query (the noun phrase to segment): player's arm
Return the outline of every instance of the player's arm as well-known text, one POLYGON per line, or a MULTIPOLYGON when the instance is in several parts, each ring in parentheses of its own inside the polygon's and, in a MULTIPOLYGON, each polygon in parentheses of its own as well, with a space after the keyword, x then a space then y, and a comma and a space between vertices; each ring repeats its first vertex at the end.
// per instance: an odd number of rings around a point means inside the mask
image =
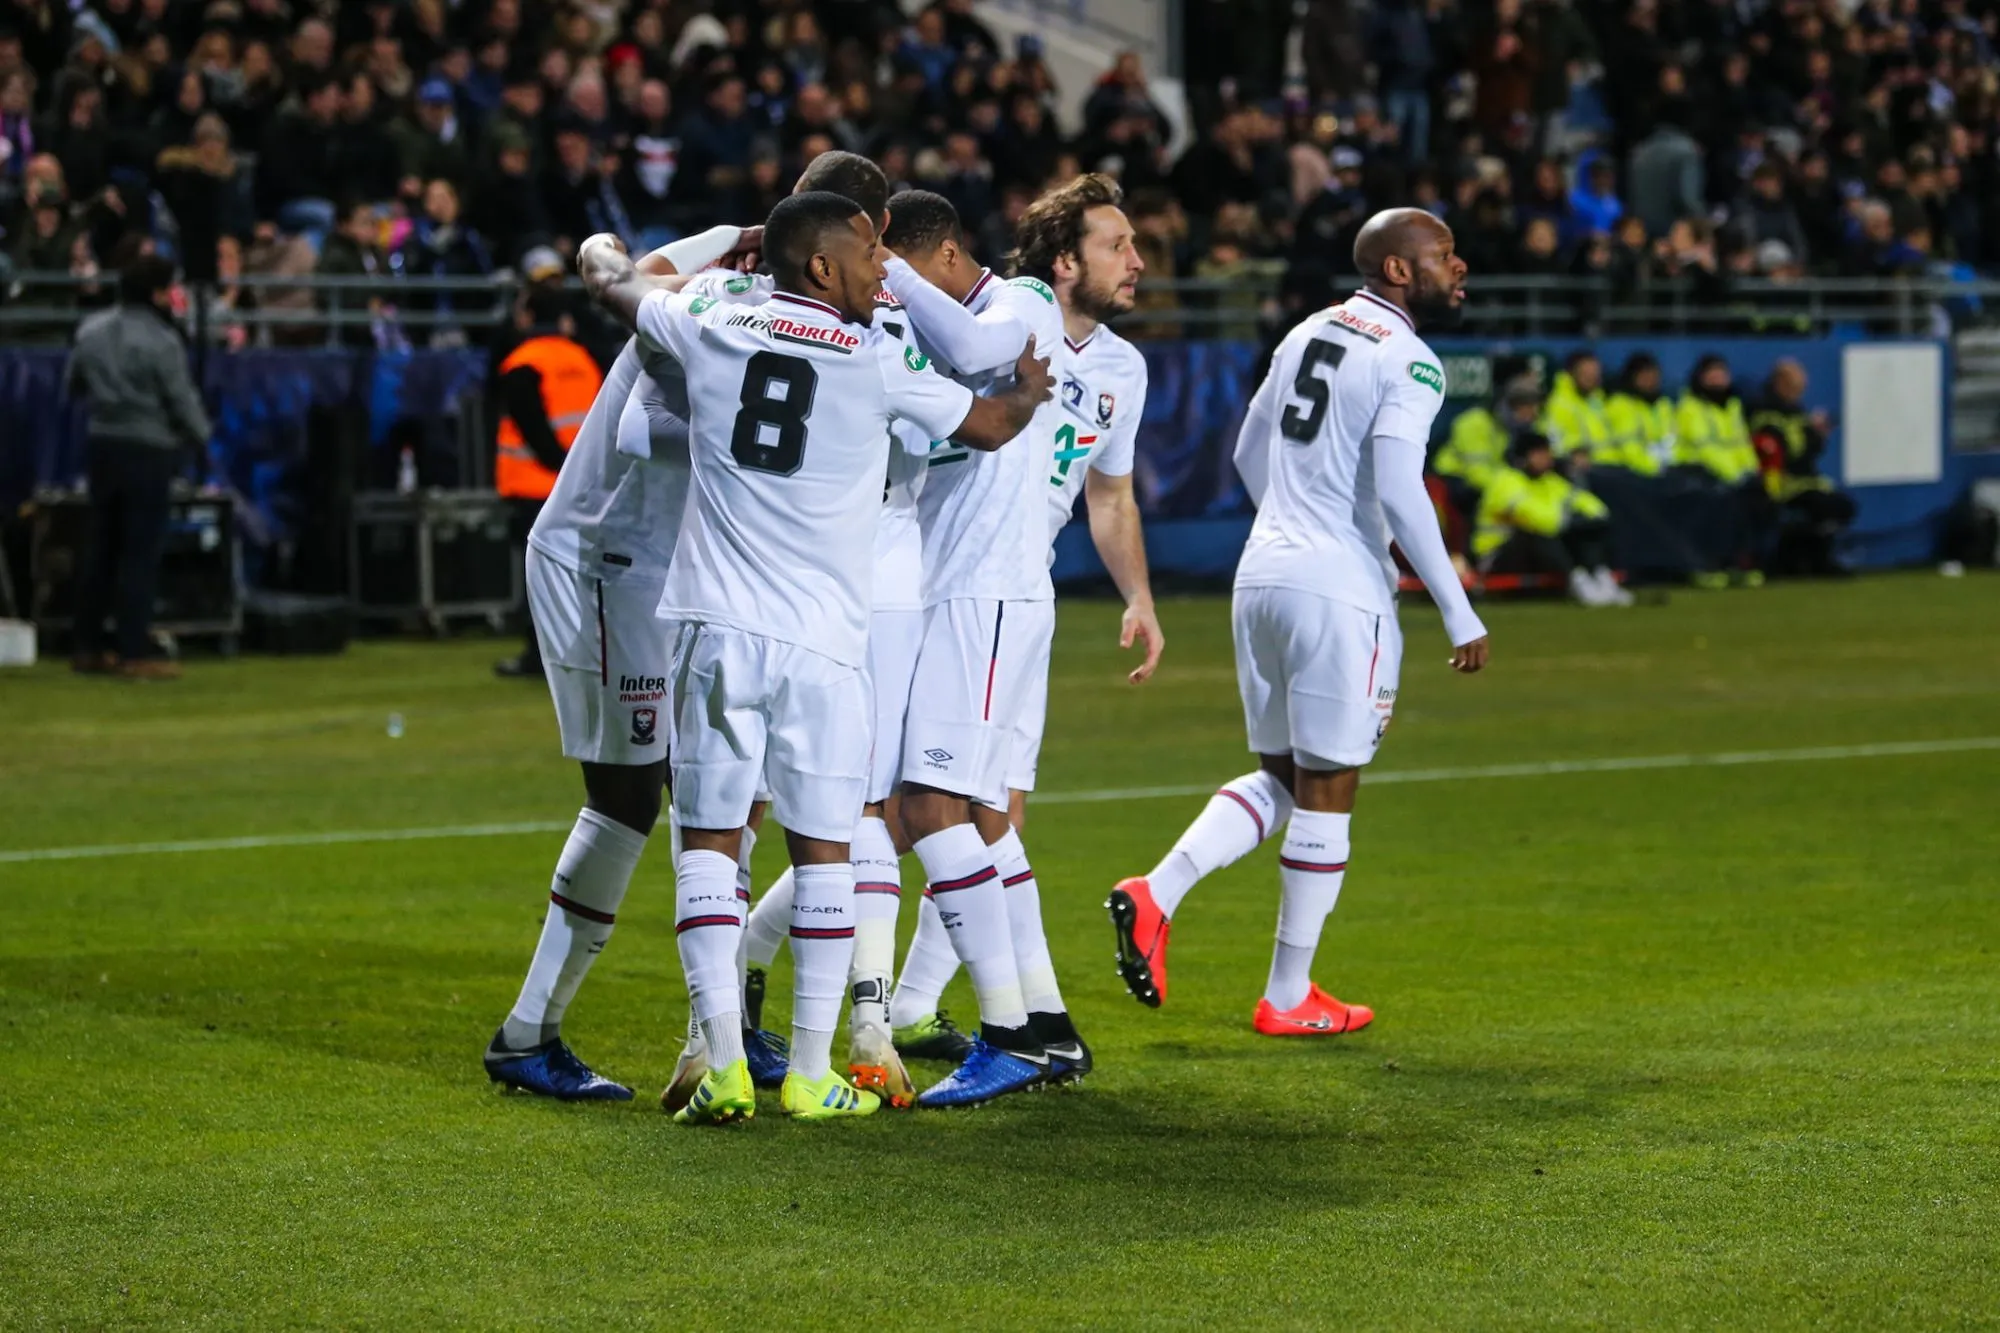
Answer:
POLYGON ((687 275, 652 277, 642 274, 626 252, 622 240, 606 232, 587 239, 578 252, 579 273, 592 299, 618 319, 625 328, 640 334, 640 307, 647 297, 656 293, 677 293, 691 278, 687 275))
POLYGON ((696 273, 708 268, 723 265, 726 260, 736 257, 755 254, 761 246, 762 226, 745 228, 722 224, 692 236, 685 237, 658 248, 638 261, 636 266, 643 275, 658 277, 696 273))
POLYGON ((1144 683, 1155 672, 1165 646, 1152 595, 1140 513, 1136 501, 1132 474, 1112 475, 1093 469, 1085 475, 1085 495, 1090 530, 1094 545, 1127 605, 1121 623, 1120 648, 1130 648, 1136 640, 1143 640, 1145 655, 1143 662, 1128 674, 1132 684, 1144 683))
POLYGON ((908 311, 912 321, 925 342, 958 374, 973 375, 1004 368, 1019 357, 1031 334, 1027 325, 1000 304, 977 315, 930 283, 900 257, 891 257, 886 264, 889 288, 908 311))
POLYGON ((971 448, 983 451, 995 450, 1019 435, 1033 417, 1038 407, 1052 396, 1054 381, 1049 372, 1049 359, 1036 357, 1035 341, 1030 337, 1014 362, 1014 382, 1006 389, 988 396, 975 398, 962 423, 950 433, 950 438, 971 448))
POLYGON ((1454 669, 1467 673, 1481 670, 1488 658, 1487 631, 1475 612, 1451 562, 1423 476, 1425 446, 1421 442, 1378 431, 1368 442, 1374 454, 1376 487, 1391 533, 1442 613, 1447 633, 1456 650, 1450 662, 1454 669))
POLYGON ((513 422, 527 448, 542 467, 553 472, 560 472, 565 454, 548 415, 542 392, 542 376, 534 366, 524 364, 513 367, 496 380, 497 400, 504 415, 513 422))
POLYGON ((1283 347, 1273 359, 1271 369, 1252 397, 1234 449, 1233 461, 1253 505, 1261 505, 1268 484, 1269 470, 1269 454, 1276 427, 1276 404, 1280 391, 1277 384, 1277 367, 1283 362, 1283 347))

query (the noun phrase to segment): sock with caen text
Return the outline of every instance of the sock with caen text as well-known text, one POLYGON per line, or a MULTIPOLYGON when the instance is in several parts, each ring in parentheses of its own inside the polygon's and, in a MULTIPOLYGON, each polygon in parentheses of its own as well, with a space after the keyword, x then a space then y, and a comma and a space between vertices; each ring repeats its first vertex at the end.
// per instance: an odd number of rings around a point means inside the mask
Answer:
POLYGON ((1015 958, 1004 893, 988 847, 970 822, 946 828, 919 841, 914 848, 924 867, 930 896, 955 950, 971 976, 983 1027, 998 1034, 1019 1033, 1027 1027, 1027 1014, 1015 958))
POLYGON ((855 941, 848 979, 852 1000, 851 1023, 854 1028, 887 1026, 888 988, 894 966, 895 935, 901 892, 899 859, 885 821, 865 815, 857 827, 851 850, 855 881, 855 941))
POLYGON ((543 927, 524 985, 502 1031, 502 1043, 511 1050, 527 1050, 557 1037, 568 1005, 612 933, 617 912, 648 838, 587 807, 581 810, 558 859, 543 927))
POLYGON ((1147 877, 1155 903, 1170 918, 1188 891, 1203 877, 1247 855, 1290 818, 1294 802, 1279 779, 1260 769, 1225 783, 1156 868, 1147 877))
POLYGON ((1350 815, 1300 810, 1291 815, 1280 859, 1282 894, 1276 944, 1265 997, 1279 1011, 1293 1009, 1305 1000, 1311 983, 1311 967, 1325 920, 1337 903, 1349 857, 1350 815))
POLYGON ((794 962, 794 1022, 791 1058, 791 1070, 809 1080, 821 1079, 829 1072, 832 1034, 836 1028, 855 940, 854 873, 849 862, 796 867, 793 879, 793 917, 789 933, 794 962))
POLYGON ((676 868, 676 940, 694 1011, 708 1045, 712 1064, 725 1064, 741 1058, 741 989, 736 963, 738 942, 742 932, 743 912, 736 891, 737 866, 731 856, 707 850, 683 850, 676 868), (734 1029, 732 1057, 730 1042, 718 1040, 723 1028, 734 1029))
POLYGON ((959 968, 960 961, 933 899, 927 893, 919 899, 918 922, 890 1002, 890 1024, 897 1028, 909 1026, 936 1012, 945 989, 959 968))

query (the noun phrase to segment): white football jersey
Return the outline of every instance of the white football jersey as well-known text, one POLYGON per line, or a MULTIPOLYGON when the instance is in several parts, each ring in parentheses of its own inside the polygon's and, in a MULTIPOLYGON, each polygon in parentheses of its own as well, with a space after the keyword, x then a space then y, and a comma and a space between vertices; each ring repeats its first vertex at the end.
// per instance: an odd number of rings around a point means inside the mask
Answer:
POLYGON ((691 497, 660 605, 662 617, 720 624, 799 645, 856 668, 865 663, 875 535, 886 477, 890 424, 904 418, 932 438, 947 437, 962 425, 973 401, 969 391, 932 371, 920 352, 872 327, 849 327, 832 307, 783 291, 759 305, 729 304, 691 291, 651 293, 639 306, 641 338, 671 354, 684 367, 690 402, 691 497))
MULTIPOLYGON (((899 422, 893 431, 884 496, 884 507, 877 530, 873 586, 874 610, 920 610, 922 606, 922 548, 917 517, 917 497, 925 476, 924 458, 931 442, 905 422, 899 422)), ((682 289, 726 302, 761 304, 775 292, 775 283, 769 275, 736 275, 723 270, 703 274, 682 289)), ((887 289, 877 295, 873 327, 913 347, 917 347, 906 312, 887 289)))
POLYGON ((1058 398, 1068 417, 1057 433, 1048 482, 1050 561, 1054 561, 1053 541, 1071 519, 1088 470, 1111 476, 1127 476, 1133 471, 1136 434, 1143 412, 1148 381, 1145 361, 1135 347, 1107 327, 1099 327, 1083 344, 1065 343, 1071 359, 1069 375, 1058 385, 1058 398))
MULTIPOLYGON (((1054 599, 1048 572, 1050 481, 1058 436, 1078 428, 1059 398, 1043 403, 1021 435, 994 451, 975 451, 946 441, 934 445, 927 461, 927 474, 918 502, 922 536, 926 605, 957 598, 1033 601, 1054 599)), ((975 313, 1004 307, 1034 336, 1037 355, 1049 357, 1051 374, 1061 386, 1069 370, 1070 355, 1064 341, 1062 316, 1053 292, 1039 280, 1024 277, 1002 282, 984 280, 966 302, 975 313)), ((968 379, 977 388, 989 392, 1002 377, 987 374, 968 379)))
POLYGON ((1372 438, 1389 437, 1424 447, 1443 400, 1445 381, 1439 360, 1400 309, 1362 290, 1340 304, 1308 317, 1282 340, 1251 405, 1248 420, 1266 422, 1265 491, 1234 581, 1238 587, 1290 587, 1327 597, 1379 614, 1391 614, 1399 575, 1390 553, 1391 537, 1375 484, 1372 438))
MULTIPOLYGON (((677 378, 679 368, 667 357, 650 356, 636 338, 616 357, 566 456, 555 483, 527 538, 531 545, 567 569, 614 581, 631 569, 655 579, 663 577, 673 556, 688 485, 688 465, 684 432, 678 443, 664 439, 648 459, 617 448, 616 437, 625 407, 640 385, 664 393, 645 373, 649 368, 677 378)), ((680 414, 685 418, 684 387, 680 414)))

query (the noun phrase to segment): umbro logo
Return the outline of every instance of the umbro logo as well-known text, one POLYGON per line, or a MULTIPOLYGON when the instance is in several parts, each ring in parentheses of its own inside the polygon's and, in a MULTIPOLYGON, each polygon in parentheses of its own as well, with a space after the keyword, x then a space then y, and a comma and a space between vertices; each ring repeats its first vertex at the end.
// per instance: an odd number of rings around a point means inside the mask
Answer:
POLYGON ((939 913, 941 922, 948 930, 956 923, 963 914, 955 911, 941 911, 939 913))
POLYGON ((950 751, 934 747, 923 752, 924 756, 935 764, 943 764, 951 761, 954 757, 950 751))

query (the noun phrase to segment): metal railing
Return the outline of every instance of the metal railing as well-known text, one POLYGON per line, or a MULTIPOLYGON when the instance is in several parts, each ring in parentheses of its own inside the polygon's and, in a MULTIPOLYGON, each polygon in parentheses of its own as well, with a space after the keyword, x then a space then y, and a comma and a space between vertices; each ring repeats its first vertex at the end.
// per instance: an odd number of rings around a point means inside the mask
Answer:
MULTIPOLYGON (((1971 325, 2000 324, 2000 280, 1957 281, 1938 278, 1735 280, 1705 300, 1688 280, 1663 281, 1620 292, 1604 279, 1562 277, 1475 276, 1469 281, 1462 332, 1496 337, 1662 333, 1802 334, 1850 323, 1882 335, 1928 337, 1971 325)), ((217 331, 239 326, 256 343, 341 345, 349 331, 390 329, 418 344, 452 330, 472 335, 507 323, 521 280, 505 273, 491 277, 246 275, 230 284, 190 287, 186 324, 203 341, 219 341, 217 331)), ((1246 274, 1241 279, 1149 279, 1142 285, 1143 306, 1118 322, 1134 337, 1253 335, 1289 324, 1282 277, 1246 274), (1162 293, 1172 297, 1171 304, 1154 304, 1162 293)), ((62 341, 82 314, 115 299, 115 279, 44 271, 17 273, 0 300, 0 339, 62 341)), ((1352 278, 1335 279, 1334 290, 1344 290, 1352 278)))

